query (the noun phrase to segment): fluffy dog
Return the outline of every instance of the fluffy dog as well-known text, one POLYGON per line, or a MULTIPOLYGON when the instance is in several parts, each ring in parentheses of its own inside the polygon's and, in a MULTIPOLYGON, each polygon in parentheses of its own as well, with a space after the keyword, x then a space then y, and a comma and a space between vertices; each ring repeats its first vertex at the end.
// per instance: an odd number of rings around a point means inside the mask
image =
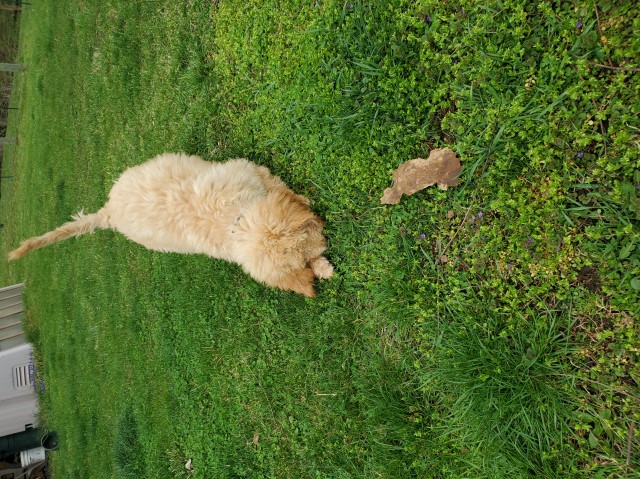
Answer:
POLYGON ((244 159, 231 160, 224 163, 207 162, 196 156, 166 153, 125 171, 111 189, 107 203, 94 214, 79 213, 69 222, 46 234, 26 240, 9 255, 9 259, 17 259, 31 251, 68 238, 90 232, 97 228, 111 228, 149 249, 166 252, 199 253, 237 263, 253 278, 269 286, 294 291, 309 297, 315 297, 314 278, 331 278, 334 268, 322 254, 328 248, 322 232, 324 222, 310 210, 308 199, 290 190, 279 177, 272 175, 268 169, 244 159))

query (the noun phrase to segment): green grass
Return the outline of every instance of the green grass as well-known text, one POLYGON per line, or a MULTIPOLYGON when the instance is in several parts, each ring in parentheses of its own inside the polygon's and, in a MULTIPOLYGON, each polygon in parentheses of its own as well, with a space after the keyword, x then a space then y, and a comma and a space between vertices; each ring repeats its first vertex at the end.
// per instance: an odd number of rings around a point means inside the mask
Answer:
POLYGON ((41 250, 0 270, 0 285, 27 280, 28 327, 36 347, 46 390, 41 399, 43 422, 60 433, 61 449, 52 455, 54 477, 332 478, 627 478, 639 472, 640 236, 640 135, 638 9, 630 1, 604 2, 596 10, 591 2, 453 2, 389 0, 376 2, 224 1, 155 2, 34 0, 21 15, 20 60, 28 66, 15 83, 10 130, 16 132, 20 144, 6 149, 2 167, 0 233, 3 255, 25 238, 54 228, 80 209, 92 212, 104 202, 110 186, 123 170, 163 151, 185 151, 217 161, 242 155, 269 167, 297 191, 313 199, 315 210, 325 218, 336 278, 319 284, 316 300, 259 286, 236 266, 202 257, 152 253, 112 232, 102 231, 41 250), (464 165, 460 186, 445 192, 429 188, 391 207, 378 203, 399 163, 446 146, 454 148, 464 165))

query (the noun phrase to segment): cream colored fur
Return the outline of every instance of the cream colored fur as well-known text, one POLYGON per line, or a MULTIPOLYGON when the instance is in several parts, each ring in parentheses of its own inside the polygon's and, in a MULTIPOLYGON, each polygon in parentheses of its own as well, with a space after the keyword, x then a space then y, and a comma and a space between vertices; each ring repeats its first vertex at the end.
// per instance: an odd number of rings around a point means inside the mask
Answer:
POLYGON ((313 297, 315 293, 313 284, 314 278, 331 278, 334 268, 322 254, 326 249, 326 241, 322 233, 324 222, 311 211, 308 199, 292 191, 266 168, 240 158, 222 163, 207 162, 196 156, 167 153, 125 171, 111 189, 107 203, 96 213, 87 215, 80 213, 71 221, 48 233, 27 240, 9 254, 9 259, 16 259, 31 251, 68 238, 90 232, 97 228, 109 228, 119 231, 130 239, 152 250, 183 253, 199 253, 237 263, 255 279, 267 285, 313 297))

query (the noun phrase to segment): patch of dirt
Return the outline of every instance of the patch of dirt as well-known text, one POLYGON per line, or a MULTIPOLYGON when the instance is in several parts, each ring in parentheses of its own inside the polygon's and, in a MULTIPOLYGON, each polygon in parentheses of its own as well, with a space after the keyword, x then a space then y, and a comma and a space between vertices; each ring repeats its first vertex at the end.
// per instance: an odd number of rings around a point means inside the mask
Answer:
POLYGON ((599 292, 601 289, 601 284, 600 279, 598 273, 596 269, 591 267, 583 267, 578 273, 577 284, 583 286, 589 291, 593 293, 599 292))

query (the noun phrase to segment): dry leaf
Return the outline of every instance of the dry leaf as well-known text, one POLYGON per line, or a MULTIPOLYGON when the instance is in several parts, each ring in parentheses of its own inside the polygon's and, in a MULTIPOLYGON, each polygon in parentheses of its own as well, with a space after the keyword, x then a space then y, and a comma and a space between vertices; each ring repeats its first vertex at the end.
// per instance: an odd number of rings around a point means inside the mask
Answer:
POLYGON ((380 201, 384 204, 398 204, 403 194, 410 195, 429 186, 437 184, 440 189, 446 190, 451 186, 456 186, 460 183, 457 177, 462 168, 461 164, 455 153, 449 148, 432 150, 427 160, 420 158, 410 160, 400 165, 393 173, 394 185, 386 189, 380 201))
POLYGON ((186 463, 185 465, 185 469, 189 471, 191 471, 193 470, 192 461, 190 458, 186 463))
POLYGON ((258 445, 259 441, 259 434, 256 430, 256 432, 254 432, 254 436, 252 442, 253 445, 258 445))
POLYGON ((453 210, 449 210, 447 214, 447 218, 449 219, 453 219, 455 215, 454 211, 453 210))

